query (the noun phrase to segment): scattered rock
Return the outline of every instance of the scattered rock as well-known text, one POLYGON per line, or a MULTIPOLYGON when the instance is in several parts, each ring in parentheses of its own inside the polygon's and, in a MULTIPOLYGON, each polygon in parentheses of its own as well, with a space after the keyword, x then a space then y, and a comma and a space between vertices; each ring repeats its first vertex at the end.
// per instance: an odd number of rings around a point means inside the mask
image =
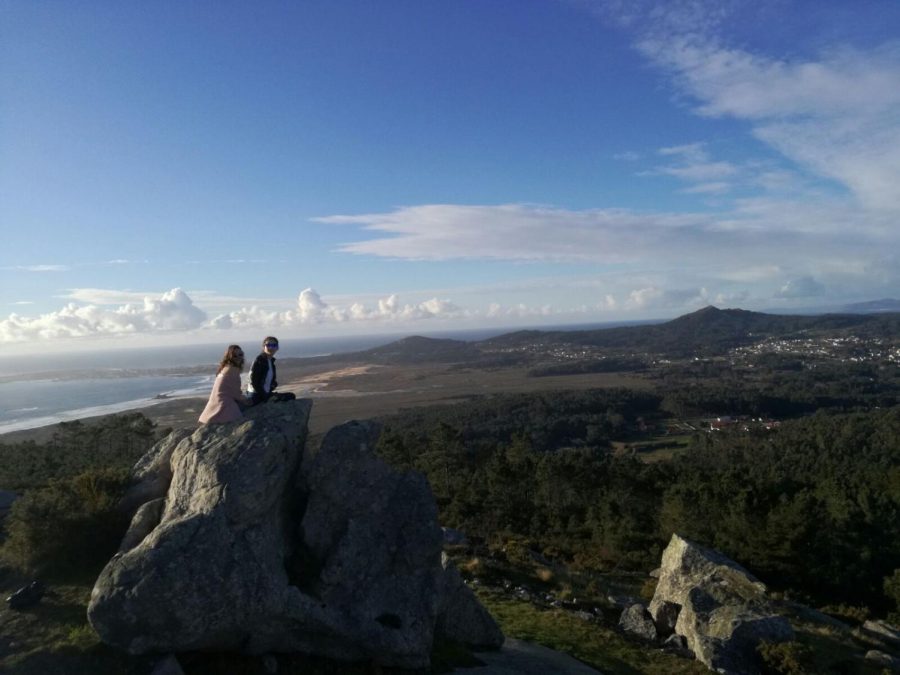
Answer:
POLYGON ((45 594, 46 588, 40 581, 35 580, 28 584, 18 589, 6 599, 9 608, 16 611, 26 609, 39 603, 45 594))
POLYGON ((622 609, 625 609, 635 604, 642 604, 640 600, 633 596, 614 594, 607 594, 607 601, 614 607, 622 609))
POLYGON ((761 641, 779 642, 791 640, 794 634, 789 622, 783 617, 775 615, 765 593, 765 586, 742 567, 719 553, 697 545, 674 534, 663 554, 659 583, 649 608, 654 618, 660 617, 665 602, 681 605, 674 631, 686 638, 688 648, 709 668, 725 674, 757 673, 759 668, 756 648, 761 641))
POLYGON ((635 603, 623 611, 618 624, 622 630, 645 640, 655 642, 658 636, 656 627, 645 605, 640 603, 635 603))

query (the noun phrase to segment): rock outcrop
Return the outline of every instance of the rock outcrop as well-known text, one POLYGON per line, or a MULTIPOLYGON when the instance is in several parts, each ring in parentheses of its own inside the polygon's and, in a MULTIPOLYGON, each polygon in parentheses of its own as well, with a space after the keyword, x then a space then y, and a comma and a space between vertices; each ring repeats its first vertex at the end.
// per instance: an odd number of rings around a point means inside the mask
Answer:
MULTIPOLYGON (((484 612, 473 595, 460 605, 446 602, 447 574, 441 564, 441 533, 430 488, 421 473, 396 471, 377 458, 371 449, 378 430, 368 424, 350 423, 331 430, 313 459, 302 460, 311 401, 266 404, 249 410, 244 421, 198 428, 190 435, 176 432, 156 446, 141 463, 138 485, 122 505, 137 510, 119 553, 106 565, 95 586, 88 611, 89 620, 104 641, 134 654, 209 649, 255 653, 300 651, 345 660, 371 660, 382 665, 418 668, 427 666, 436 628, 454 624, 456 613, 484 612), (166 490, 159 494, 169 471, 171 478, 166 490)), ((501 645, 503 637, 488 615, 483 635, 467 635, 475 644, 501 645)))
POLYGON ((793 639, 793 631, 787 619, 774 613, 767 598, 765 585, 736 563, 716 552, 699 546, 674 534, 663 554, 659 582, 649 608, 658 626, 671 623, 672 605, 680 606, 674 628, 675 634, 684 636, 688 647, 700 661, 713 670, 728 675, 754 675, 760 672, 756 648, 761 641, 781 642, 793 639))

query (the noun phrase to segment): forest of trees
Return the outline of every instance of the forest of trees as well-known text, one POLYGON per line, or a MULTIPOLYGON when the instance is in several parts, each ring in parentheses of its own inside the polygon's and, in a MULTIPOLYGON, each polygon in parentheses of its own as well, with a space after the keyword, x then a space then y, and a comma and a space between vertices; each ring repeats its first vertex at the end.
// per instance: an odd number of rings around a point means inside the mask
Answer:
POLYGON ((394 465, 419 469, 427 475, 437 498, 443 523, 487 540, 500 534, 527 538, 536 548, 587 570, 648 570, 658 564, 660 554, 673 531, 718 549, 749 567, 771 585, 809 594, 812 598, 868 605, 882 610, 891 609, 884 583, 900 566, 900 408, 833 414, 822 412, 783 423, 777 432, 696 434, 688 449, 672 460, 652 464, 611 452, 611 441, 636 433, 636 426, 655 415, 665 416, 662 397, 623 389, 490 397, 463 404, 412 410, 385 419, 379 450, 394 465))

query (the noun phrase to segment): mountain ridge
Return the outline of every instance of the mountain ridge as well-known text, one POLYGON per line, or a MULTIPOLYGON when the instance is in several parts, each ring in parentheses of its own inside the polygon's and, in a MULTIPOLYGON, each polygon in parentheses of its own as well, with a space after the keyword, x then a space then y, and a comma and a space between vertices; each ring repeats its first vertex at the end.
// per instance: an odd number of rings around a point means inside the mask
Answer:
POLYGON ((382 363, 408 363, 478 361, 500 352, 580 346, 618 351, 641 352, 676 357, 721 355, 734 348, 752 344, 767 338, 791 338, 830 334, 841 336, 853 334, 900 340, 900 312, 834 313, 815 315, 779 315, 734 308, 721 309, 710 305, 695 311, 658 324, 566 331, 521 330, 474 342, 413 336, 373 349, 356 353, 360 357, 382 363))

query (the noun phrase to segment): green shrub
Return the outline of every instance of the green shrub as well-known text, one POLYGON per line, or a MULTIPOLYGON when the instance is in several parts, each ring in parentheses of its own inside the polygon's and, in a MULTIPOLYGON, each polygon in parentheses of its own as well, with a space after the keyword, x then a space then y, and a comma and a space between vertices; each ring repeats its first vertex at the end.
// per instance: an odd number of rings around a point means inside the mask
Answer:
POLYGON ((810 668, 812 667, 812 653, 809 647, 797 641, 774 643, 762 641, 757 649, 763 663, 763 672, 772 675, 806 675, 813 672, 810 668))
POLYGON ((85 575, 95 575, 115 551, 128 524, 124 516, 115 509, 128 483, 129 471, 118 469, 95 469, 67 479, 54 480, 46 487, 29 491, 14 503, 5 523, 8 536, 0 552, 4 561, 24 573, 54 578, 79 578, 85 575))

